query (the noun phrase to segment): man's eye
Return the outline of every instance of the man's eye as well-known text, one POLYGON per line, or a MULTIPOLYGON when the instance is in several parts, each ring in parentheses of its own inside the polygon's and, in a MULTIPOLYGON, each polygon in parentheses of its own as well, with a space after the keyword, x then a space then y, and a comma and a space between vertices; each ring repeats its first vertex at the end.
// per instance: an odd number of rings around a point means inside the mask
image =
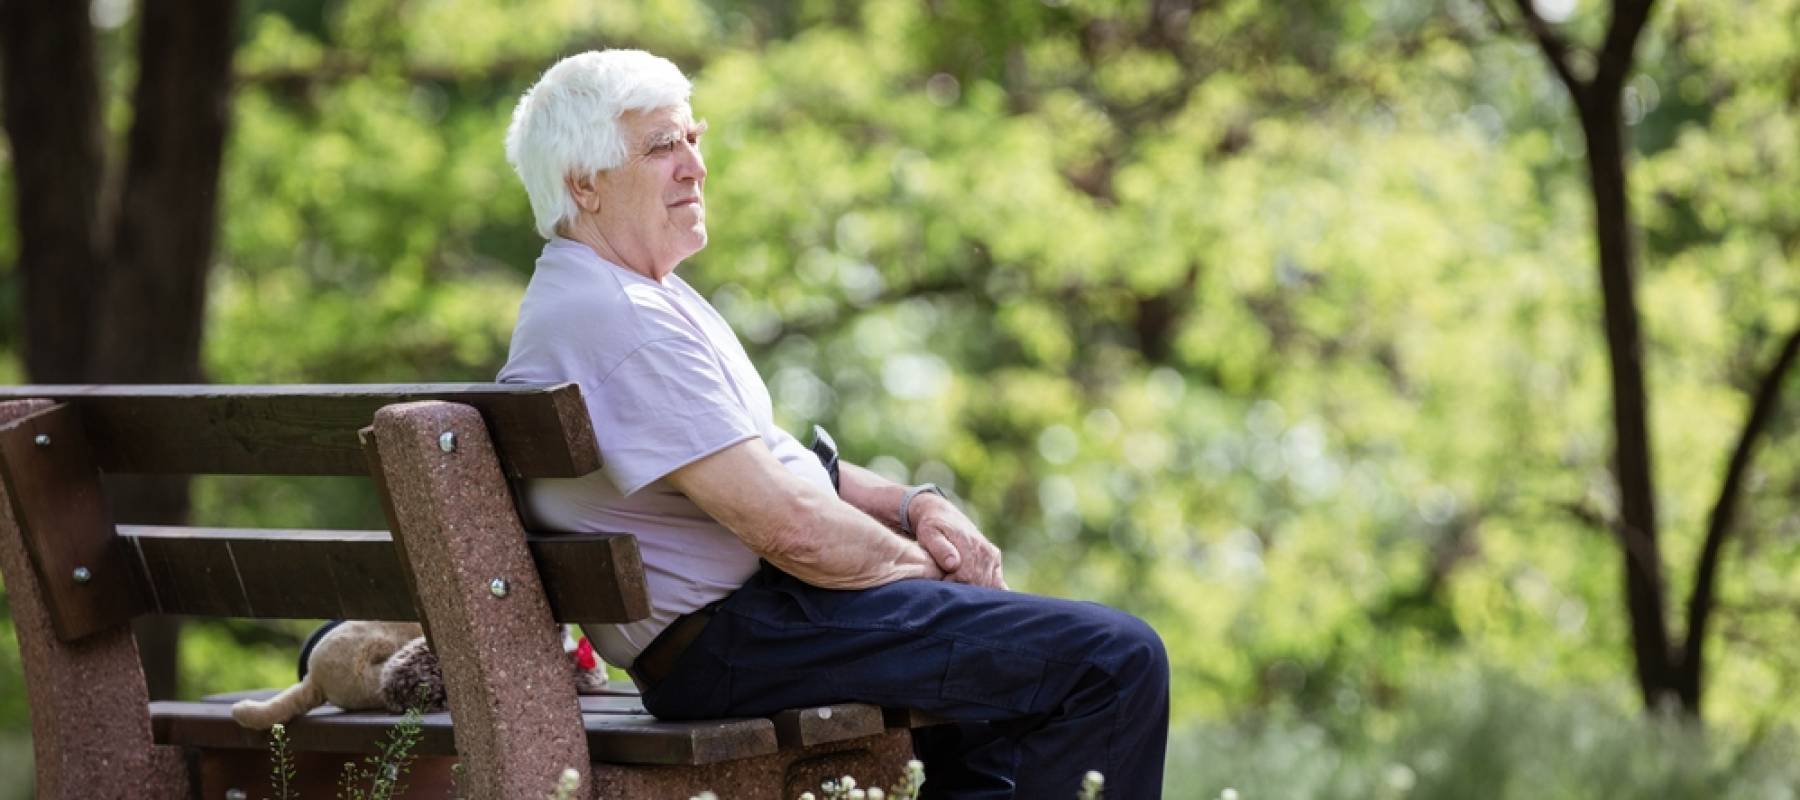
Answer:
POLYGON ((652 146, 650 153, 664 153, 672 151, 675 143, 672 141, 665 141, 652 146))

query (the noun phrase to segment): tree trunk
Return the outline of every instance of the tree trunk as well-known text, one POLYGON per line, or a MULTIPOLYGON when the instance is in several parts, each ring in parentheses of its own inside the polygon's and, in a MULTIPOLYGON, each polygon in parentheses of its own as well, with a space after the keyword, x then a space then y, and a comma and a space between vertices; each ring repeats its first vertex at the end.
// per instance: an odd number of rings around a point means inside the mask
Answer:
POLYGON ((1665 611, 1665 601, 1652 474, 1642 342, 1635 296, 1636 259, 1626 182, 1624 130, 1618 93, 1601 89, 1576 98, 1587 143, 1614 411, 1615 472, 1620 492, 1621 514, 1618 533, 1624 558, 1625 590, 1638 683, 1647 707, 1654 708, 1679 699, 1665 611))
POLYGON ((1715 606, 1716 578, 1724 546, 1734 530, 1737 504, 1760 438, 1774 416, 1785 379, 1800 359, 1800 325, 1788 335, 1772 364, 1762 376, 1732 455, 1710 518, 1688 604, 1688 619, 1684 645, 1679 652, 1680 682, 1678 686, 1683 706, 1698 715, 1703 695, 1704 654, 1710 617, 1715 606))
POLYGON ((144 3, 141 7, 139 49, 140 75, 134 98, 135 115, 123 184, 116 244, 94 319, 98 322, 91 374, 99 382, 200 382, 200 337, 204 320, 205 288, 216 226, 219 178, 229 111, 234 0, 185 0, 144 3))
POLYGON ((22 269, 25 368, 35 382, 66 383, 85 381, 92 347, 92 289, 101 282, 107 248, 101 209, 104 156, 94 38, 87 3, 52 0, 0 0, 0 64, 3 68, 5 125, 12 152, 19 265, 22 269))
MULTIPOLYGON (((231 0, 149 1, 139 6, 139 80, 134 93, 134 117, 116 214, 102 201, 106 169, 93 35, 87 4, 49 0, 0 0, 0 43, 3 53, 6 128, 12 147, 23 281, 26 367, 31 379, 40 383, 201 382, 200 351, 206 284, 216 229, 218 184, 229 114, 235 2, 231 0)), ((121 476, 108 479, 109 499, 120 522, 180 524, 189 516, 188 480, 121 476)), ((151 698, 173 697, 177 691, 176 626, 169 620, 137 625, 151 698)))

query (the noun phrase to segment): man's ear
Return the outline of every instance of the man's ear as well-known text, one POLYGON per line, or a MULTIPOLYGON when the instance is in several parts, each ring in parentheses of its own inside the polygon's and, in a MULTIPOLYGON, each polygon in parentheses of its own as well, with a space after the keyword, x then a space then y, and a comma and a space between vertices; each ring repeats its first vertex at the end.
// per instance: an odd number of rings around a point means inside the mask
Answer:
POLYGON ((581 210, 588 213, 597 213, 600 208, 600 196, 596 179, 597 173, 583 176, 574 174, 565 176, 565 184, 570 196, 581 210))

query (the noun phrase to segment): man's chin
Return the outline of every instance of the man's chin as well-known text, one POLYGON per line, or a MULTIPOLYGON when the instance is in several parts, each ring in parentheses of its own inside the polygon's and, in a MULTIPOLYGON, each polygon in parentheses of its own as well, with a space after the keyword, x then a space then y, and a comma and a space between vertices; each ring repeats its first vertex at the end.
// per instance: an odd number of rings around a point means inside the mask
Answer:
POLYGON ((708 244, 708 235, 703 225, 697 225, 695 228, 685 233, 682 240, 683 249, 688 253, 686 257, 690 257, 703 249, 708 244))

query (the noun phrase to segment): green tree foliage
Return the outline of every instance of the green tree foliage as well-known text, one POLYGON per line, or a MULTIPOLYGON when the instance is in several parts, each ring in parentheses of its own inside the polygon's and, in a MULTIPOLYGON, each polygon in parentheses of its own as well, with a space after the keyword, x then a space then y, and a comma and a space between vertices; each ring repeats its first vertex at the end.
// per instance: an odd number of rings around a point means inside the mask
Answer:
MULTIPOLYGON (((1172 650, 1178 719, 1222 719, 1260 708, 1402 726, 1421 683, 1476 662, 1532 684, 1581 684, 1622 705, 1632 696, 1610 482, 1610 410, 1580 130, 1531 41, 1498 33, 1481 2, 1182 2, 902 0, 839 2, 266 0, 246 4, 205 361, 218 382, 488 380, 498 367, 538 242, 500 144, 513 101, 558 55, 599 46, 641 46, 672 57, 696 79, 695 112, 706 119, 710 245, 682 269, 733 323, 768 380, 783 424, 830 426, 850 458, 893 476, 949 487, 1005 548, 1015 587, 1120 604, 1151 619, 1172 650)), ((1681 597, 1756 377, 1800 316, 1800 113, 1800 1, 1690 0, 1662 5, 1646 31, 1626 98, 1642 244, 1641 302, 1670 596, 1681 597)), ((1708 681, 1709 721, 1741 735, 1794 714, 1800 472, 1791 400, 1768 432, 1724 566, 1708 681)), ((379 526, 380 512, 358 484, 210 478, 198 487, 197 523, 379 526)), ((1592 41, 1605 23, 1599 4, 1576 4, 1570 35, 1592 41)), ((0 263, 13 253, 12 232, 0 226, 0 263)), ((223 688, 202 672, 189 690, 223 688)))

